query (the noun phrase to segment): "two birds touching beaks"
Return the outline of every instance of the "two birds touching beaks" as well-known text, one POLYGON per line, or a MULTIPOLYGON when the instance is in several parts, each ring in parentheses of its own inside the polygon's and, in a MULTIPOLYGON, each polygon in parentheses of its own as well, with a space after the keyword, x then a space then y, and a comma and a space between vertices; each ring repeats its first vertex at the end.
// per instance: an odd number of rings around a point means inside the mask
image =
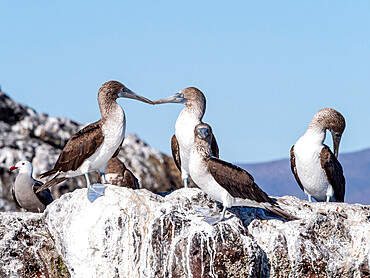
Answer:
MULTIPOLYGON (((206 107, 206 100, 204 94, 196 88, 192 87, 186 88, 173 95, 153 102, 148 99, 136 94, 117 81, 111 81, 102 85, 98 93, 98 102, 102 118, 98 121, 84 128, 71 137, 62 151, 53 169, 42 174, 41 177, 53 176, 50 180, 36 189, 37 194, 51 186, 59 183, 70 177, 85 175, 88 188, 88 197, 91 202, 104 194, 106 179, 107 164, 109 160, 117 156, 125 136, 126 120, 125 114, 122 108, 116 101, 118 97, 132 98, 151 104, 174 103, 186 104, 175 123, 175 134, 171 140, 172 155, 187 188, 189 175, 195 183, 213 199, 222 203, 224 207, 221 216, 212 223, 224 219, 226 209, 233 206, 246 206, 259 207, 270 211, 286 219, 298 219, 279 207, 277 203, 258 187, 253 178, 248 172, 232 164, 219 159, 219 151, 217 142, 210 126, 202 122, 206 107), (101 178, 102 184, 91 184, 89 179, 88 172, 99 171, 101 178)), ((292 170, 300 186, 311 200, 311 196, 320 201, 343 201, 345 183, 342 169, 337 159, 340 137, 344 130, 345 123, 342 115, 333 109, 322 109, 316 114, 307 131, 292 148, 291 153, 292 170), (333 155, 328 147, 323 144, 327 128, 331 131, 335 139, 333 155)))

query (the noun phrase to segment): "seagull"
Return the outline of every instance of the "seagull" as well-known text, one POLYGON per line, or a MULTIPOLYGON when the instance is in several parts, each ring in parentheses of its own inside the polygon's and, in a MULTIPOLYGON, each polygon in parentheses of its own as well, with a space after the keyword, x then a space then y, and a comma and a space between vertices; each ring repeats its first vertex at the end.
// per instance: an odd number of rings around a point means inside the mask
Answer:
POLYGON ((35 192, 44 184, 37 180, 33 179, 32 175, 33 169, 32 164, 27 161, 19 161, 16 165, 11 167, 9 171, 20 170, 17 176, 14 184, 12 188, 12 192, 13 198, 17 206, 31 212, 42 212, 45 210, 46 206, 53 202, 53 198, 49 189, 43 190, 37 193, 35 192))
MULTIPOLYGON (((138 180, 130 170, 126 168, 125 164, 119 159, 117 157, 113 157, 115 158, 112 158, 108 161, 107 170, 105 175, 107 183, 113 184, 122 187, 126 187, 134 189, 140 189, 140 184, 139 186, 138 180)), ((101 182, 100 175, 97 182, 99 183, 101 182)))
POLYGON ((249 173, 237 166, 222 160, 211 155, 212 129, 208 124, 199 124, 195 127, 194 134, 195 139, 190 156, 190 162, 189 166, 190 174, 194 182, 206 193, 213 199, 223 204, 223 209, 221 217, 215 221, 209 222, 213 224, 223 220, 225 216, 226 209, 235 206, 242 206, 257 207, 268 210, 281 217, 292 220, 297 218, 284 211, 262 190, 258 186, 254 181, 254 179, 249 173))
POLYGON ((71 137, 62 151, 53 169, 42 174, 40 177, 54 176, 38 190, 42 190, 63 181, 68 178, 81 175, 85 175, 88 188, 88 199, 92 202, 104 194, 105 186, 100 184, 91 184, 87 173, 97 171, 100 173, 103 185, 106 183, 105 174, 107 168, 107 164, 109 159, 118 155, 120 149, 125 136, 126 123, 125 114, 121 106, 117 104, 116 99, 120 97, 136 99, 146 103, 153 104, 149 99, 138 95, 133 92, 118 81, 110 81, 103 84, 99 90, 98 95, 98 102, 102 118, 98 121, 87 126, 71 137))
POLYGON ((345 188, 345 180, 342 167, 338 160, 339 145, 345 128, 345 118, 337 111, 330 108, 325 108, 320 110, 315 114, 304 135, 292 147, 290 151, 291 161, 291 169, 298 184, 308 197, 308 201, 312 202, 312 197, 320 202, 327 201, 340 202, 344 202, 345 188), (326 136, 326 130, 331 131, 334 148, 334 155, 327 145, 323 144, 326 136))
MULTIPOLYGON (((177 119, 175 126, 175 135, 172 136, 171 143, 172 154, 177 168, 181 171, 182 179, 184 183, 184 187, 188 188, 189 166, 189 160, 191 151, 194 141, 194 129, 196 125, 202 123, 202 119, 205 113, 206 105, 206 100, 204 94, 198 89, 194 87, 188 87, 173 95, 159 100, 153 101, 154 104, 171 103, 179 103, 187 105, 181 112, 177 119)), ((211 145, 212 156, 219 157, 219 151, 216 139, 213 135, 211 145)))

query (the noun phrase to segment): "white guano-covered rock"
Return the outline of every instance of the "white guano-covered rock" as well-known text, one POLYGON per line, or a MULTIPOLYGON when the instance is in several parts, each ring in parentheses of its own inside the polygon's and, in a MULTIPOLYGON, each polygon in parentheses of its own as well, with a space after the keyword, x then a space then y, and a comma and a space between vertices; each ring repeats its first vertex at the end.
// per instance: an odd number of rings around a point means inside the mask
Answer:
POLYGON ((278 198, 279 203, 289 212, 302 218, 301 220, 286 222, 279 218, 260 209, 238 207, 228 210, 227 220, 212 226, 203 221, 204 216, 212 214, 214 202, 198 189, 179 189, 164 197, 152 193, 146 190, 137 190, 108 186, 105 196, 90 204, 86 197, 86 189, 81 189, 63 196, 48 207, 45 213, 45 222, 58 250, 72 277, 319 277, 363 277, 369 274, 370 238, 370 206, 329 203, 309 203, 290 196, 278 198))

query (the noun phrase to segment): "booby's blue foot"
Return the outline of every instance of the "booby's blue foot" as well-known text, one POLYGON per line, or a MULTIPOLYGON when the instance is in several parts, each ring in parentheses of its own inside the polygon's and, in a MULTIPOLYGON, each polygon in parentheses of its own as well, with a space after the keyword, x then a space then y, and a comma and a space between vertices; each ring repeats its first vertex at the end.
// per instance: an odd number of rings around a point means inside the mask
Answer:
POLYGON ((224 219, 216 216, 208 216, 210 217, 206 217, 202 220, 204 221, 210 225, 214 225, 222 221, 224 219))
POLYGON ((93 184, 88 186, 88 200, 91 202, 93 202, 98 198, 104 195, 105 189, 107 187, 101 184, 93 184))
POLYGON ((214 225, 218 223, 219 222, 223 221, 225 218, 226 208, 225 205, 221 214, 222 215, 217 217, 215 216, 209 216, 204 218, 203 221, 204 221, 209 224, 212 225, 214 225))

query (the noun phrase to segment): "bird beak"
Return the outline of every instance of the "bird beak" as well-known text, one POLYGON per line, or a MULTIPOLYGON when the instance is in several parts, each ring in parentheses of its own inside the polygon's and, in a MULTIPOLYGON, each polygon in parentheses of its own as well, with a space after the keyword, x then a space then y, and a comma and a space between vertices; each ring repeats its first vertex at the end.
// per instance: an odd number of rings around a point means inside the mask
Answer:
POLYGON ((125 87, 124 91, 120 92, 118 95, 119 97, 124 98, 129 98, 138 100, 146 103, 153 104, 155 104, 152 101, 131 91, 130 89, 126 88, 125 87))
POLYGON ((202 129, 201 127, 197 129, 197 133, 199 138, 204 139, 209 135, 209 131, 208 128, 203 127, 202 129))
POLYGON ((10 169, 10 171, 12 171, 18 169, 18 167, 14 166, 13 165, 10 169))
POLYGON ((154 101, 152 102, 155 104, 172 103, 180 103, 184 104, 187 100, 184 96, 184 94, 180 92, 179 92, 165 98, 154 101))
POLYGON ((338 157, 340 141, 341 141, 341 136, 340 134, 333 131, 331 131, 333 142, 334 150, 334 154, 336 158, 338 157))

